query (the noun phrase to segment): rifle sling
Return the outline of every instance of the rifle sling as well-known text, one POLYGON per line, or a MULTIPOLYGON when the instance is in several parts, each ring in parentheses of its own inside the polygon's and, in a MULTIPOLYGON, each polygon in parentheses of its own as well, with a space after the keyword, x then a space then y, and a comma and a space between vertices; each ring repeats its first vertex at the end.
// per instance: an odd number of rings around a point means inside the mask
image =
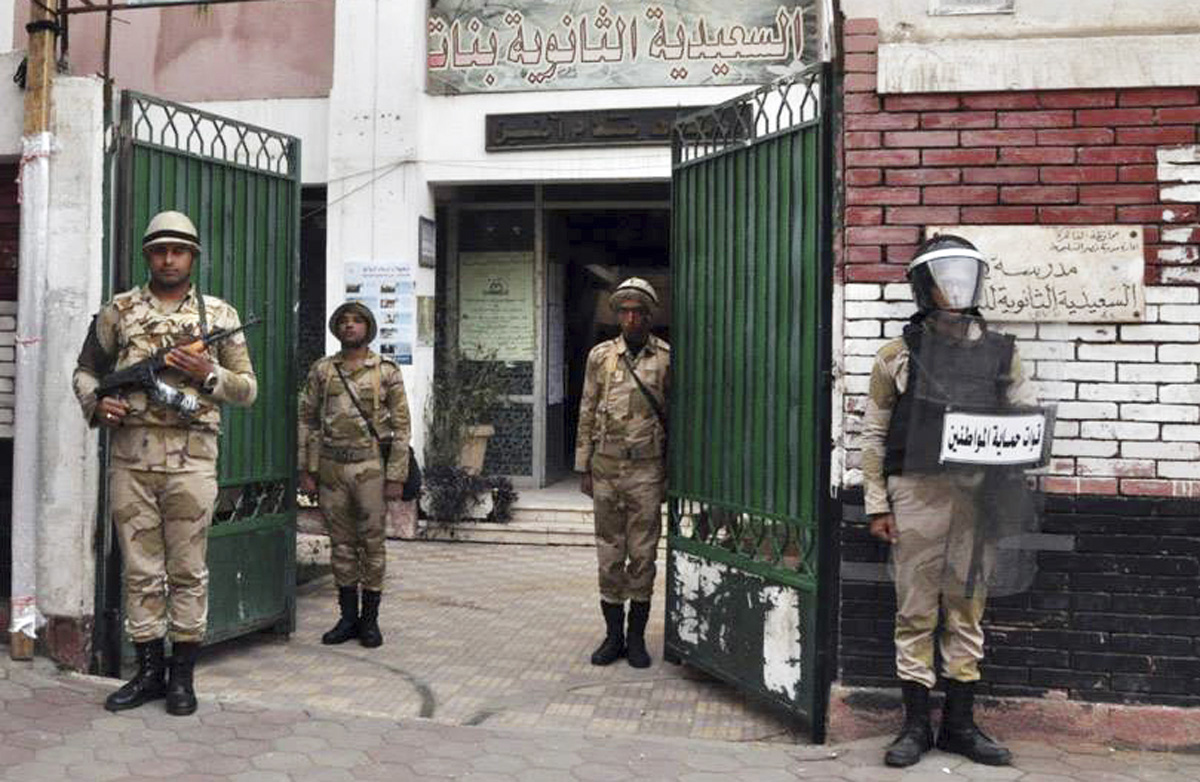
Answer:
POLYGON ((636 384, 651 406, 663 428, 664 432, 667 430, 667 422, 666 417, 659 402, 646 386, 637 374, 627 351, 621 353, 622 358, 636 384))
POLYGON ((366 414, 357 397, 347 379, 340 365, 334 362, 334 367, 353 404, 363 419, 372 437, 380 447, 382 457, 383 450, 383 442, 370 418, 366 414))

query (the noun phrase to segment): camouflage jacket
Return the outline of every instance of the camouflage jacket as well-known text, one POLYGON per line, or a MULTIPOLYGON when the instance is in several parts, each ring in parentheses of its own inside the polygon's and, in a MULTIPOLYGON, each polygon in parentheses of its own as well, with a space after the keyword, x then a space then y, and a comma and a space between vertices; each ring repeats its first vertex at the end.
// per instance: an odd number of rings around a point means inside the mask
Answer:
MULTIPOLYGON (((338 374, 337 368, 343 365, 341 352, 318 360, 311 368, 299 400, 298 469, 314 473, 318 471, 322 452, 329 456, 339 452, 342 461, 372 458, 378 453, 376 443, 338 374)), ((365 413, 370 416, 380 438, 392 440, 391 455, 388 461, 386 480, 401 482, 407 478, 410 434, 410 416, 403 378, 398 365, 369 350, 367 358, 352 370, 343 369, 355 397, 365 413)))
MULTIPOLYGON (((597 453, 624 458, 660 458, 665 454, 666 430, 655 411, 630 374, 623 357, 628 351, 624 338, 620 336, 595 346, 589 353, 580 408, 575 457, 575 471, 590 472, 592 456, 597 453)), ((647 343, 631 361, 639 378, 658 401, 663 414, 667 416, 670 384, 670 346, 651 334, 647 343)))
MULTIPOLYGON (((143 390, 134 390, 122 395, 131 410, 110 440, 113 458, 142 470, 175 471, 210 468, 217 458, 217 441, 221 420, 221 402, 245 408, 255 402, 257 384, 244 333, 239 333, 208 348, 208 357, 214 363, 217 382, 211 394, 201 393, 198 382, 175 368, 164 368, 159 379, 199 399, 199 410, 191 419, 184 419, 173 409, 151 401, 143 390)), ((200 314, 194 287, 181 301, 160 301, 145 285, 117 295, 100 309, 90 328, 72 378, 73 389, 89 427, 98 425, 93 419, 96 403, 95 390, 102 375, 121 370, 152 356, 158 350, 199 334, 200 314)), ((241 324, 236 308, 221 299, 205 295, 204 301, 207 329, 237 329, 241 324)))
MULTIPOLYGON (((884 469, 887 437, 896 400, 907 387, 909 375, 909 349, 902 336, 885 343, 877 353, 870 378, 867 401, 861 431, 862 466, 866 515, 872 515, 890 512, 884 469)), ((1023 366, 1018 352, 1014 349, 1010 366, 1007 400, 1011 406, 1035 406, 1039 403, 1036 390, 1023 366)))

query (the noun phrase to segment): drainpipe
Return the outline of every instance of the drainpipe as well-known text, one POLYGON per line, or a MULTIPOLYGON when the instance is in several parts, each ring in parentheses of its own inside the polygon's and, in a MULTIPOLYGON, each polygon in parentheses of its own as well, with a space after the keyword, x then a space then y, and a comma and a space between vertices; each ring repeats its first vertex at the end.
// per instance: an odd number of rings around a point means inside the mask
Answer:
POLYGON ((27 74, 23 139, 19 175, 20 215, 14 433, 14 453, 12 511, 12 561, 10 655, 15 661, 32 659, 38 626, 44 622, 37 608, 37 542, 42 428, 39 381, 42 374, 42 351, 50 227, 50 156, 54 145, 50 122, 52 81, 55 71, 55 37, 58 29, 51 9, 41 3, 30 3, 31 19, 28 25, 27 74))

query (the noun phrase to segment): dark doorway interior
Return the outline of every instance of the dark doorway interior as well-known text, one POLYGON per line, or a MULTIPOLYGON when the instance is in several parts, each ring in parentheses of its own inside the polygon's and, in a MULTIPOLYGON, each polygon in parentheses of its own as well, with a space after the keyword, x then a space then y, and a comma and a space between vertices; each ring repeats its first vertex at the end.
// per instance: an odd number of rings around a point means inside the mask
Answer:
POLYGON ((669 208, 586 208, 582 206, 568 209, 549 208, 546 213, 546 242, 548 265, 562 265, 565 341, 563 346, 564 406, 563 432, 560 438, 550 438, 549 450, 553 450, 557 440, 563 450, 558 460, 548 451, 548 466, 562 464, 560 475, 572 469, 578 413, 588 353, 595 344, 618 335, 619 330, 608 309, 608 292, 622 280, 630 276, 645 277, 655 286, 664 305, 654 329, 657 335, 668 340, 670 331, 669 208))
POLYGON ((297 360, 297 378, 306 378, 309 366, 325 354, 326 211, 326 186, 311 186, 302 188, 301 204, 299 300, 297 360))
MULTIPOLYGON (((0 301, 15 302, 17 298, 17 272, 19 252, 19 212, 17 180, 18 168, 16 164, 0 162, 0 301)), ((11 431, 0 439, 0 599, 8 599, 11 589, 11 509, 12 487, 12 438, 11 431)), ((0 407, 11 409, 14 405, 12 377, 0 379, 0 407)), ((11 423, 6 426, 11 430, 11 423)), ((15 317, 15 307, 12 312, 15 317)))

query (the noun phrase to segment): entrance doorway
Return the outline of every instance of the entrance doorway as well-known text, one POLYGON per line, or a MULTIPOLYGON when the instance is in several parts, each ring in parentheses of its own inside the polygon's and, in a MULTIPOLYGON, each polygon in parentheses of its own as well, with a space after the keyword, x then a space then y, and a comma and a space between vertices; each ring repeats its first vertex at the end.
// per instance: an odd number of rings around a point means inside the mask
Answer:
POLYGON ((608 294, 621 281, 632 276, 643 277, 653 284, 664 306, 652 329, 656 335, 669 341, 669 238, 670 208, 622 208, 615 205, 610 207, 551 209, 546 213, 547 267, 561 271, 548 273, 547 280, 560 280, 564 314, 561 328, 563 405, 562 430, 557 442, 548 443, 548 456, 552 448, 562 454, 560 458, 547 462, 561 468, 558 474, 547 474, 549 483, 573 470, 578 413, 589 351, 600 342, 619 335, 619 328, 608 307, 608 294))

